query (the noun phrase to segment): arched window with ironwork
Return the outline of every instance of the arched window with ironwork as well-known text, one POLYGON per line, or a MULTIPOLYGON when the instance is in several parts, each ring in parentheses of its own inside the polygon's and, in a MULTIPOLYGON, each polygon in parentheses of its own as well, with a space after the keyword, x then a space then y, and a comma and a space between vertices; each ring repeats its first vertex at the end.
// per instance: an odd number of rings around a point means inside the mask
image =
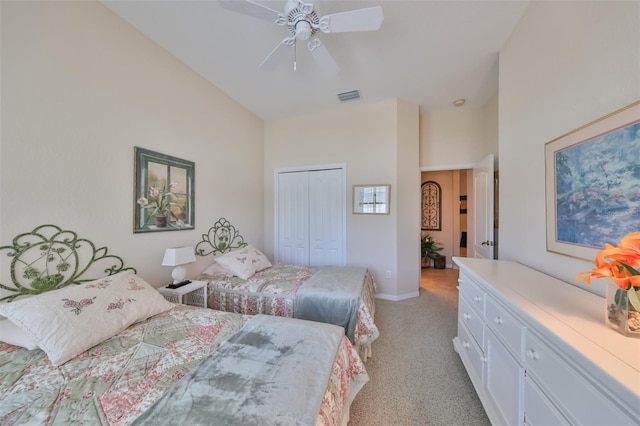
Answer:
POLYGON ((437 182, 431 181, 422 182, 422 230, 441 231, 441 187, 437 182))

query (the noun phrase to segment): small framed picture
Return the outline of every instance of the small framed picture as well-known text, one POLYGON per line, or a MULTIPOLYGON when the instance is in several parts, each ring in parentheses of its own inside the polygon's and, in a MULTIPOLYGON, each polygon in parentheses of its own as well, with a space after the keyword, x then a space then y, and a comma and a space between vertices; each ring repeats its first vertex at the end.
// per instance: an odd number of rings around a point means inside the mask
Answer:
POLYGON ((194 162, 151 151, 135 146, 134 233, 183 230, 194 229, 194 176, 194 162))
POLYGON ((383 184, 381 185, 353 185, 353 214, 390 214, 390 184, 383 184))

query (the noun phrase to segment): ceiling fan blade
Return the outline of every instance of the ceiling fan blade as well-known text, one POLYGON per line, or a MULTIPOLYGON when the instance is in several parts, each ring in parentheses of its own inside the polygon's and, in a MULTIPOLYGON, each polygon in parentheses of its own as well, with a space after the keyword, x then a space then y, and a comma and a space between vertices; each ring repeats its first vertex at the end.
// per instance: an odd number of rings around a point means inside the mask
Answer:
POLYGON ((274 70, 288 50, 287 48, 292 47, 295 43, 295 38, 286 38, 281 41, 263 61, 260 65, 260 69, 267 71, 271 71, 274 70))
POLYGON ((319 26, 321 30, 326 33, 351 32, 360 31, 374 31, 380 28, 384 17, 382 8, 379 6, 366 8, 332 14, 323 16, 320 20, 319 26))
POLYGON ((328 74, 334 75, 339 71, 339 67, 330 53, 327 48, 323 45, 319 39, 315 38, 308 43, 308 47, 319 66, 328 74))
POLYGON ((267 20, 272 22, 276 22, 279 20, 284 19, 280 12, 250 0, 221 0, 220 3, 223 8, 257 18, 267 20))

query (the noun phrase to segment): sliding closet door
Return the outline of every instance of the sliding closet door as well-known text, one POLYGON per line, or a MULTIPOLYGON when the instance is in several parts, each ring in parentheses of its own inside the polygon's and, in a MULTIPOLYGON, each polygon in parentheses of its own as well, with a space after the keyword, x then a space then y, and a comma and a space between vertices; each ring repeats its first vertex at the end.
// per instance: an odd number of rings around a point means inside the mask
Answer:
POLYGON ((343 237, 342 226, 344 211, 344 202, 342 170, 338 169, 313 171, 309 173, 309 230, 310 244, 309 265, 313 266, 330 265, 343 265, 343 237))
POLYGON ((318 170, 280 172, 277 176, 276 206, 277 242, 275 261, 282 263, 316 266, 327 265, 345 265, 344 240, 345 224, 344 186, 343 169, 318 170))
POLYGON ((309 207, 308 188, 309 172, 292 172, 288 173, 279 173, 278 178, 278 252, 275 260, 281 263, 305 265, 309 265, 309 207))

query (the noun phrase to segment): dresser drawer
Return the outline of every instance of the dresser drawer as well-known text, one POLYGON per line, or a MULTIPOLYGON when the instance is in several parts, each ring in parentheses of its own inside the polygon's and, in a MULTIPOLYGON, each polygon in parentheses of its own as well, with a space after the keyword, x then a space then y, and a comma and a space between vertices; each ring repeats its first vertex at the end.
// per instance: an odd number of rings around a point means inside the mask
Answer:
POLYGON ((459 321, 465 324, 475 339, 478 344, 482 347, 484 336, 484 320, 477 311, 472 308, 463 295, 459 296, 458 315, 459 321))
POLYGON ((524 356, 524 345, 525 327, 512 315, 495 301, 490 297, 486 298, 485 317, 488 325, 494 330, 496 334, 510 349, 517 359, 522 360, 524 356))
POLYGON ((526 371, 540 386, 549 397, 554 400, 571 423, 585 425, 630 425, 634 423, 630 418, 626 417, 621 408, 616 407, 614 403, 604 397, 605 392, 597 389, 567 362, 557 354, 554 349, 532 333, 528 333, 526 340, 526 371))
POLYGON ((480 286, 473 281, 470 277, 464 274, 461 274, 459 280, 459 290, 460 294, 464 295, 469 302, 479 313, 483 314, 484 312, 485 293, 480 286))

